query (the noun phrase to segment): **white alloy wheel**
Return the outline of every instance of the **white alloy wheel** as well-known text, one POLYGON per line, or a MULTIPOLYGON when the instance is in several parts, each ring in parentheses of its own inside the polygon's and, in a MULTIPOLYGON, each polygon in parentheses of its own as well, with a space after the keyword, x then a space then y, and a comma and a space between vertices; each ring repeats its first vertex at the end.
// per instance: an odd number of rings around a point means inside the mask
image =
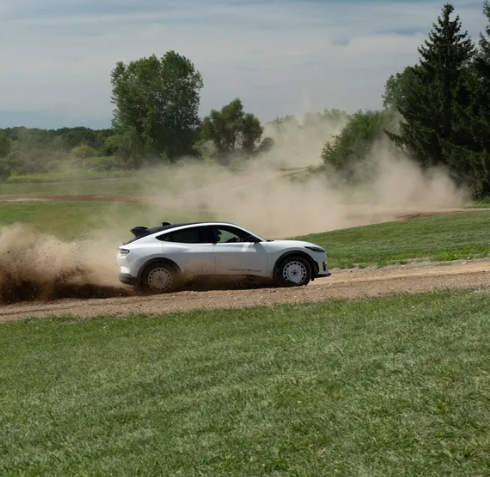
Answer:
POLYGON ((168 268, 164 266, 158 266, 153 268, 152 268, 150 272, 148 273, 146 281, 149 289, 154 292, 160 293, 164 292, 168 290, 172 287, 174 281, 172 271, 168 268))
POLYGON ((300 285, 307 279, 308 273, 306 266, 301 262, 294 260, 295 261, 290 261, 285 264, 282 275, 284 280, 295 284, 296 285, 300 285))
POLYGON ((281 286, 291 287, 306 286, 310 281, 312 277, 312 268, 308 260, 300 256, 291 256, 282 260, 276 269, 275 274, 275 280, 278 285, 281 286))

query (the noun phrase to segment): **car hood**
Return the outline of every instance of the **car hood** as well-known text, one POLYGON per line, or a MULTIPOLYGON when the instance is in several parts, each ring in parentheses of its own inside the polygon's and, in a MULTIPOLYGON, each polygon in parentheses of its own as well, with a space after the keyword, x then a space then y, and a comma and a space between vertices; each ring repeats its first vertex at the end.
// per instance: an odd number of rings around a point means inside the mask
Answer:
POLYGON ((317 244, 309 242, 297 240, 273 240, 271 243, 275 244, 275 246, 280 247, 284 247, 284 248, 288 247, 295 248, 303 248, 308 246, 311 247, 315 247, 324 249, 325 248, 317 244))

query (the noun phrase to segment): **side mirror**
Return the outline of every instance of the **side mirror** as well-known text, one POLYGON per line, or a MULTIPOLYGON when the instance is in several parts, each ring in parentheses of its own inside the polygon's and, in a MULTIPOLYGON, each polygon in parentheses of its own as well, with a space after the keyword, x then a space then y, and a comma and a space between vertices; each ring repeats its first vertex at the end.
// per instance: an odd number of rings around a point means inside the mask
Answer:
POLYGON ((259 243, 260 241, 260 239, 257 239, 259 238, 252 236, 247 237, 249 238, 249 242, 254 243, 259 243))

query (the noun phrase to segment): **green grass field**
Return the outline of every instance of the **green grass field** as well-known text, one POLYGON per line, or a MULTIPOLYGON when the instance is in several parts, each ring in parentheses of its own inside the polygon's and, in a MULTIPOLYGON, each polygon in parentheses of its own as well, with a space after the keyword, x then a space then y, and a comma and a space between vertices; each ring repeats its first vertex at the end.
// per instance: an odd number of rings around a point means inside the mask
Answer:
POLYGON ((490 293, 474 291, 446 292, 434 294, 358 301, 292 305, 234 311, 199 312, 155 318, 136 316, 125 319, 102 318, 79 322, 63 318, 0 324, 0 476, 215 476, 441 476, 476 477, 490 474, 490 357, 490 293))
POLYGON ((79 180, 74 182, 66 181, 41 182, 23 183, 4 183, 0 184, 0 195, 18 195, 27 196, 50 195, 83 194, 105 194, 128 195, 142 195, 145 193, 138 187, 138 180, 131 178, 123 178, 97 179, 79 180))
POLYGON ((160 170, 156 175, 148 171, 129 171, 125 173, 121 172, 117 174, 111 173, 100 173, 88 174, 83 178, 68 175, 62 180, 57 180, 57 174, 43 174, 19 177, 15 182, 0 183, 0 195, 17 195, 28 196, 45 195, 88 194, 133 195, 148 195, 149 189, 153 195, 158 191, 159 186, 169 187, 172 177, 164 175, 160 170), (142 184, 148 185, 143 189, 142 184))
POLYGON ((209 220, 213 218, 210 214, 202 213, 183 212, 165 209, 159 206, 133 203, 87 202, 77 202, 61 201, 43 202, 0 202, 0 225, 10 225, 16 223, 26 224, 32 226, 38 231, 54 235, 61 239, 74 240, 88 237, 93 229, 97 230, 101 229, 122 239, 131 237, 129 230, 136 225, 155 225, 164 221, 177 222, 181 220, 191 221, 198 220, 209 220))
POLYGON ((472 201, 471 205, 469 206, 476 208, 490 208, 490 197, 485 198, 472 201))
POLYGON ((333 267, 351 268, 355 265, 385 265, 389 263, 405 263, 410 259, 450 260, 487 257, 490 252, 490 211, 477 211, 408 220, 400 222, 392 222, 304 236, 299 239, 311 241, 325 247, 329 253, 329 262, 333 267))
MULTIPOLYGON (((331 267, 350 268, 356 265, 364 266, 373 265, 381 266, 391 263, 403 263, 411 259, 448 260, 485 257, 490 253, 489 231, 490 211, 479 211, 379 224, 299 237, 326 247, 331 267)), ((136 225, 151 225, 167 220, 171 222, 216 219, 212 214, 202 213, 186 213, 174 210, 164 210, 160 207, 141 204, 114 204, 103 202, 0 202, 0 226, 18 222, 30 224, 40 231, 53 234, 62 239, 79 239, 85 237, 94 225, 97 229, 102 226, 109 233, 124 240, 130 236, 129 229, 136 225)))

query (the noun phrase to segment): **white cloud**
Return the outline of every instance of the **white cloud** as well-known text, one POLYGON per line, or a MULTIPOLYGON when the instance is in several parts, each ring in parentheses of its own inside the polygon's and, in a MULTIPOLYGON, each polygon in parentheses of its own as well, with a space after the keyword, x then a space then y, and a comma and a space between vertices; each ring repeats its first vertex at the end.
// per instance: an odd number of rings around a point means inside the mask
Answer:
MULTIPOLYGON (((0 52, 1 109, 16 111, 41 110, 65 115, 83 121, 110 118, 113 107, 110 103, 110 72, 117 61, 128 61, 155 53, 159 56, 172 48, 189 57, 203 74, 205 84, 202 94, 202 113, 206 114, 212 106, 218 108, 238 95, 243 99, 247 110, 253 111, 265 120, 284 114, 334 107, 350 110, 379 107, 385 82, 389 75, 418 60, 417 49, 440 13, 442 2, 330 2, 287 0, 280 2, 234 0, 206 2, 193 0, 158 1, 154 0, 132 1, 50 0, 41 4, 36 0, 4 0, 0 7, 0 38, 5 46, 0 52)), ((464 0, 455 4, 456 11, 474 39, 484 27, 485 20, 481 12, 483 3, 464 0)))

